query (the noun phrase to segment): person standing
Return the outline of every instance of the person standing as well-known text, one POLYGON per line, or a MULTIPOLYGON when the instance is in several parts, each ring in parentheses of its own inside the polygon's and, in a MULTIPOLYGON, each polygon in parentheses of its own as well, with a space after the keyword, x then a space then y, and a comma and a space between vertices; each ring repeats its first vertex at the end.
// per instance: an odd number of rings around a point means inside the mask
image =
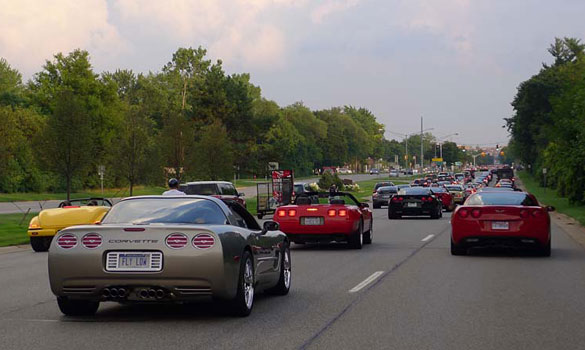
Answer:
POLYGON ((187 195, 183 192, 178 190, 179 186, 179 181, 175 178, 171 178, 168 182, 169 190, 166 191, 161 195, 166 196, 176 196, 178 195, 180 196, 187 195))

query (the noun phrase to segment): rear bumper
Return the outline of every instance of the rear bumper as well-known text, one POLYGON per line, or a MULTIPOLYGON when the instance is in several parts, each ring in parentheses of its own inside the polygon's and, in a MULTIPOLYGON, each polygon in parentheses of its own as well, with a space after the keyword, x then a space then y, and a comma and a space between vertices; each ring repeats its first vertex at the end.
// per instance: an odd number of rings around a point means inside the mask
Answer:
POLYGON ((526 233, 517 231, 513 232, 460 232, 456 230, 452 230, 452 239, 455 244, 460 244, 468 246, 502 246, 525 245, 546 245, 550 240, 550 232, 534 232, 526 233))
POLYGON ((301 225, 296 222, 294 223, 280 222, 280 230, 290 237, 295 237, 299 235, 315 236, 340 235, 350 235, 356 231, 357 231, 359 225, 359 221, 352 222, 348 220, 349 221, 343 221, 331 223, 327 223, 323 225, 301 225))
POLYGON ((337 233, 328 233, 326 234, 286 234, 289 240, 296 243, 315 242, 328 243, 332 241, 339 242, 347 242, 351 234, 340 233, 336 234, 337 233))
POLYGON ((491 247, 508 248, 532 248, 536 249, 542 247, 548 243, 548 239, 544 242, 536 238, 532 237, 504 236, 469 236, 459 240, 459 241, 455 243, 462 247, 491 248, 491 247))
POLYGON ((389 201, 389 199, 386 199, 382 200, 373 200, 373 205, 387 206, 389 201))

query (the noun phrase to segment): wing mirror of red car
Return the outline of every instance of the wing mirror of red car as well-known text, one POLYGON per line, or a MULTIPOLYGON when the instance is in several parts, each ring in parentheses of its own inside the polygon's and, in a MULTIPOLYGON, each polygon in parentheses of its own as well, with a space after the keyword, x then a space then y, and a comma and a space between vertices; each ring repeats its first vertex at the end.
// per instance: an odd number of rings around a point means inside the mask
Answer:
POLYGON ((269 231, 278 231, 280 228, 280 224, 274 221, 267 221, 263 223, 263 228, 262 232, 263 234, 269 231))
POLYGON ((546 208, 548 212, 551 212, 556 210, 557 209, 553 206, 547 206, 546 208))

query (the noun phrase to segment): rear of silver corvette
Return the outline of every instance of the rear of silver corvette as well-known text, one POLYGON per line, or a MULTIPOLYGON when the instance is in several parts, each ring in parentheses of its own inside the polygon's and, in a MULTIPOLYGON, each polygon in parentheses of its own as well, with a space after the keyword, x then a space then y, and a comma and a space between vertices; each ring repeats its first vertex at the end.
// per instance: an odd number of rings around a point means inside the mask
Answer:
POLYGON ((59 233, 50 248, 48 265, 51 288, 54 294, 59 297, 98 301, 184 301, 207 295, 222 298, 232 298, 236 295, 239 264, 230 259, 225 259, 220 236, 211 227, 178 225, 150 225, 146 226, 120 225, 103 225, 99 226, 79 226, 66 229, 59 233))

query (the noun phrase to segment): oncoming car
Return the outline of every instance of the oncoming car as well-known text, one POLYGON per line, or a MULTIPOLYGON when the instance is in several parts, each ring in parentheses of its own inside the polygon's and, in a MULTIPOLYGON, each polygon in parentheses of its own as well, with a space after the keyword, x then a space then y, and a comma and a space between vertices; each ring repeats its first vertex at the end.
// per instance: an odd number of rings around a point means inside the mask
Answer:
POLYGON ((75 225, 93 224, 99 221, 108 211, 113 204, 108 200, 103 198, 85 198, 83 199, 73 199, 69 201, 64 201, 60 203, 59 208, 55 208, 42 210, 39 214, 31 219, 27 232, 30 239, 30 244, 34 251, 39 252, 43 252, 48 250, 51 244, 53 237, 61 230, 67 227, 75 225))
POLYGON ((555 209, 551 207, 541 207, 533 195, 525 192, 511 191, 482 191, 470 196, 463 206, 458 207, 452 216, 451 221, 452 232, 451 237, 451 255, 466 255, 469 248, 498 246, 503 247, 526 247, 536 250, 543 256, 551 256, 551 237, 549 212, 555 209))
POLYGON ((267 221, 262 229, 249 212, 235 201, 224 202, 216 198, 203 196, 144 196, 127 198, 113 206, 100 225, 74 226, 61 231, 53 242, 48 257, 49 278, 52 292, 56 295, 59 308, 66 315, 89 315, 96 312, 100 303, 110 301, 127 303, 138 302, 186 302, 204 295, 226 301, 235 315, 246 316, 252 311, 255 293, 262 290, 279 295, 288 294, 291 282, 291 261, 288 241, 284 233, 279 231, 277 222, 267 221))

